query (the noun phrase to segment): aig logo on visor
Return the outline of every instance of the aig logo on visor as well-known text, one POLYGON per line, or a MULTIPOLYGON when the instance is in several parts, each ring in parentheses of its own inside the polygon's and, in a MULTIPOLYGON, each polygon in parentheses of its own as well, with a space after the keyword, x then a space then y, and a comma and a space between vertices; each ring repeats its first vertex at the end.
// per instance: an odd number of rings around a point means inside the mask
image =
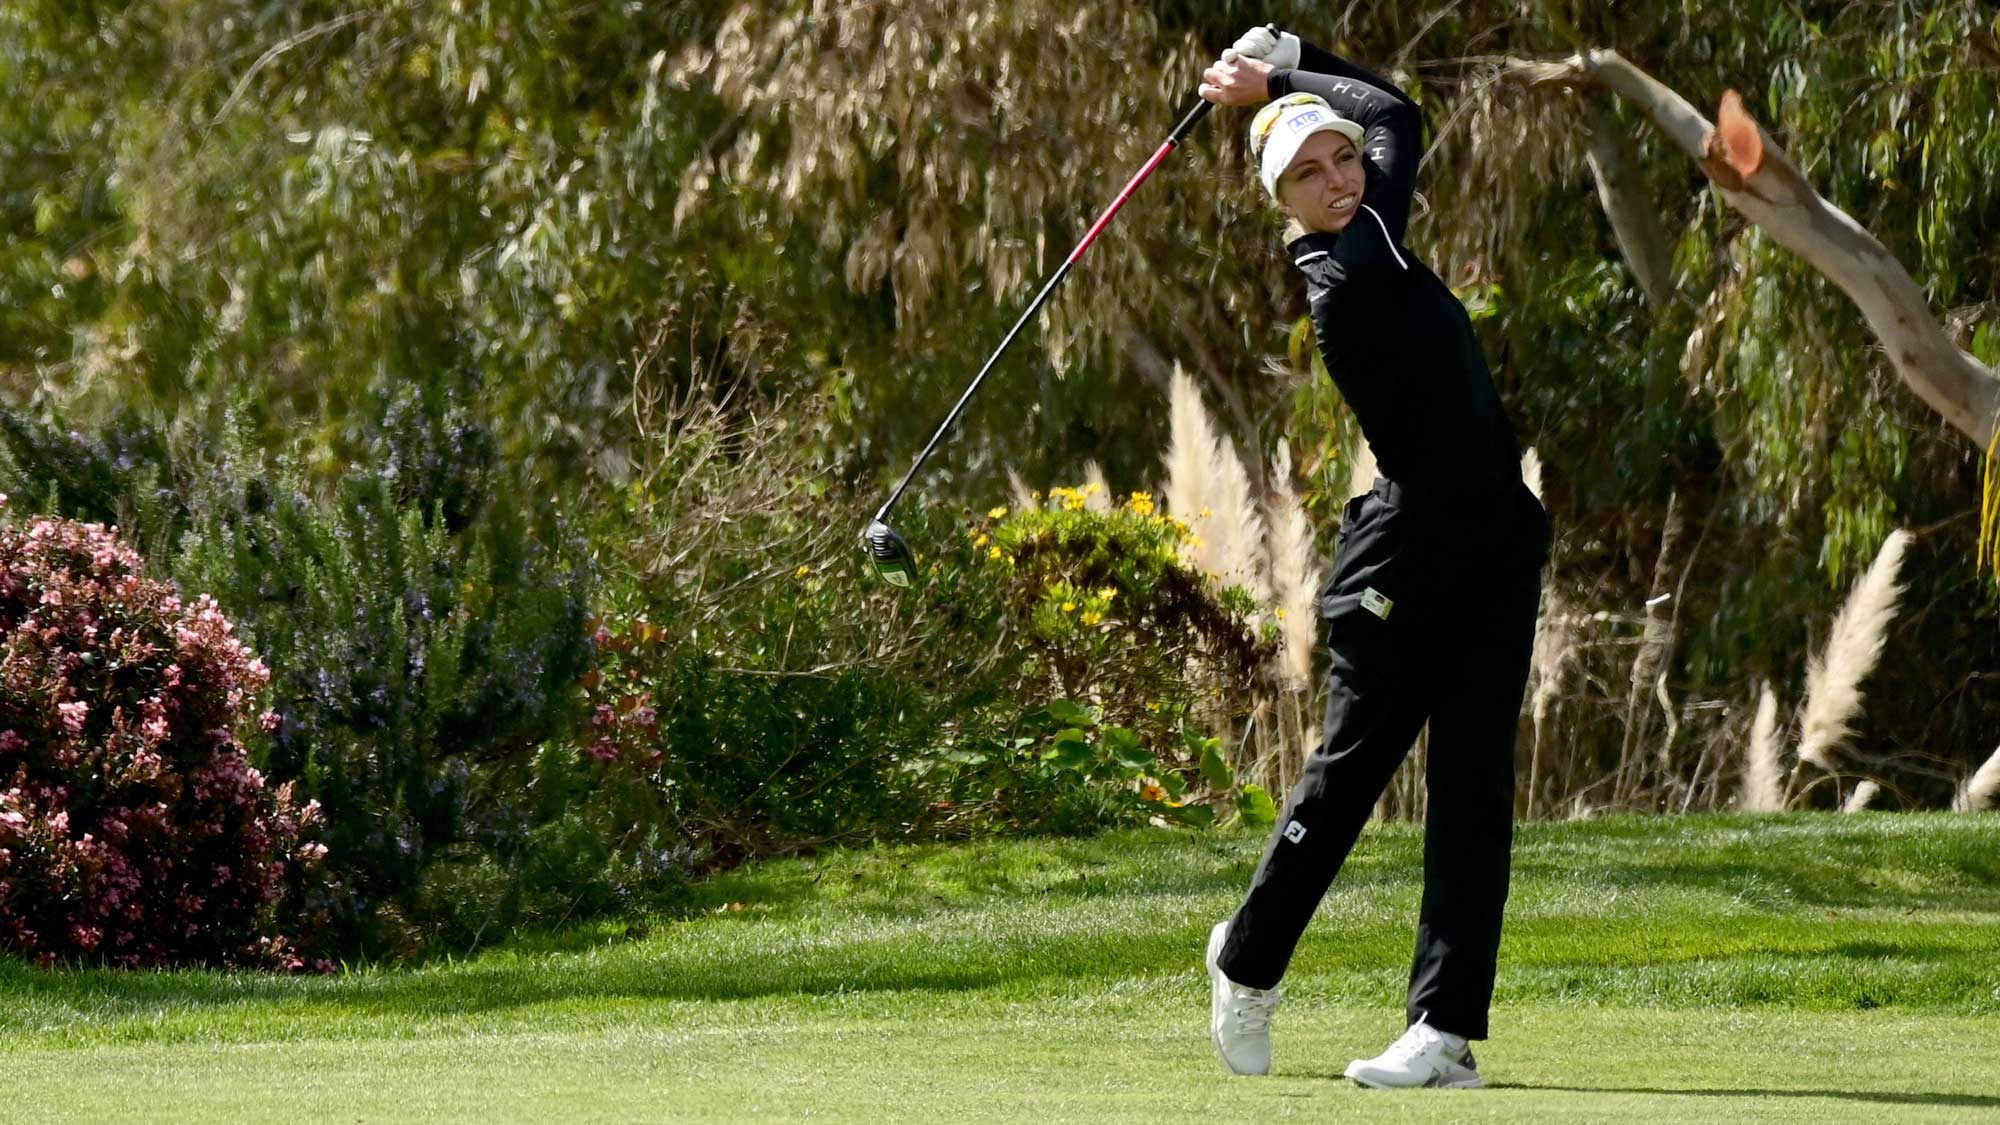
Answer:
POLYGON ((1325 120, 1323 113, 1317 109, 1311 109, 1290 116, 1286 122, 1287 126, 1296 131, 1319 123, 1325 120))

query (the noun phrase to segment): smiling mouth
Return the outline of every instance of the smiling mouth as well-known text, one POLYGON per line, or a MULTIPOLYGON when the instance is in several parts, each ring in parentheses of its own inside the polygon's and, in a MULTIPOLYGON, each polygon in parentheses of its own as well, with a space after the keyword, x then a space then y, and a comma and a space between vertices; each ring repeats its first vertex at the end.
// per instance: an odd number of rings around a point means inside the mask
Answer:
POLYGON ((1346 195, 1335 200, 1329 206, 1329 211, 1340 212, 1352 210, 1358 201, 1358 195, 1346 195))

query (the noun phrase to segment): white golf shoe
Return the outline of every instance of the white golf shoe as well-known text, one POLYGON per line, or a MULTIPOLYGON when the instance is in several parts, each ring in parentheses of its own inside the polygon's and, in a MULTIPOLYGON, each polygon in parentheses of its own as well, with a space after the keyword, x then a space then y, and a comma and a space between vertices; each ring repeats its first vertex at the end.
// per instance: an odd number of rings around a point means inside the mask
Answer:
POLYGON ((1270 1028, 1272 1017, 1281 1000, 1281 989, 1258 989, 1234 984, 1223 974, 1218 963, 1228 932, 1227 921, 1216 924, 1212 931, 1206 954, 1206 964, 1212 982, 1211 1037, 1222 1061, 1233 1072, 1240 1075, 1265 1075, 1269 1073, 1271 1060, 1270 1028))
POLYGON ((1345 1076, 1363 1086, 1382 1089, 1434 1087, 1464 1089, 1480 1088, 1482 1081, 1469 1045, 1463 1038, 1436 1030, 1420 1019, 1380 1055, 1372 1059, 1354 1059, 1345 1070, 1345 1076))

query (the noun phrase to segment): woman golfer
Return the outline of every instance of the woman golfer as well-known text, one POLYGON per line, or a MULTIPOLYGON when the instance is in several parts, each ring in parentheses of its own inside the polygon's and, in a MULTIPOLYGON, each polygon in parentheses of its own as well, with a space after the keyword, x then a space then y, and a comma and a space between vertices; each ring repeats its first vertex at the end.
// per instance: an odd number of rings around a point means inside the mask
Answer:
POLYGON ((1251 145, 1263 186, 1295 227, 1287 249, 1305 282, 1320 353, 1375 455, 1382 478, 1346 506, 1334 571, 1318 603, 1331 661, 1323 742, 1309 757, 1237 913, 1213 929, 1206 958, 1213 985, 1211 1035, 1226 1065, 1239 1074, 1267 1074, 1278 986, 1302 934, 1385 787, 1427 720, 1430 728, 1424 889, 1407 1002, 1408 1030, 1377 1058, 1351 1062, 1346 1077, 1372 1087, 1476 1087, 1482 1083, 1467 1040, 1485 1038, 1510 867, 1516 724, 1528 667, 1549 535, 1547 515, 1521 481, 1518 447, 1467 314, 1450 289, 1403 244, 1419 157, 1420 114, 1414 102, 1381 78, 1285 33, 1251 30, 1203 75, 1202 97, 1222 105, 1265 105, 1251 125, 1251 145))

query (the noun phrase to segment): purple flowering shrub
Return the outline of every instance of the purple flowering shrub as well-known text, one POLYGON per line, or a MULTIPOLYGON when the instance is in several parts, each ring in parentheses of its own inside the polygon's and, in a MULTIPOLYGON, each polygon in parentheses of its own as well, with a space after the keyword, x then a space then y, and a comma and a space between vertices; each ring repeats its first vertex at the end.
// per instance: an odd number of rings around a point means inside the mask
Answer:
POLYGON ((300 896, 326 850, 308 837, 319 819, 316 803, 298 804, 290 784, 272 787, 250 763, 238 733, 273 718, 254 713, 270 672, 232 633, 232 625, 206 595, 186 606, 169 584, 145 577, 141 557, 104 526, 54 518, 0 522, 0 948, 48 964, 70 959, 133 967, 189 963, 301 969, 300 896))

